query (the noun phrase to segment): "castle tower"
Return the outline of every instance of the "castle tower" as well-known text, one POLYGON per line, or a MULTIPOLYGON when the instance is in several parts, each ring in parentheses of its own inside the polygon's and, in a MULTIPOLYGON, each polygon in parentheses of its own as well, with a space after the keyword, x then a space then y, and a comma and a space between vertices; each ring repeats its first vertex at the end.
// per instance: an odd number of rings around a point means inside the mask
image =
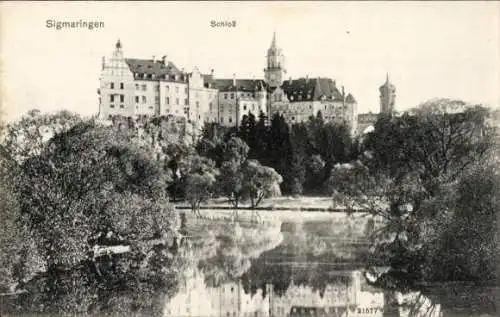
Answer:
POLYGON ((100 87, 98 91, 99 97, 99 117, 102 119, 109 119, 109 117, 114 115, 127 116, 133 116, 135 113, 135 92, 134 79, 124 56, 123 48, 120 39, 115 43, 115 48, 110 58, 102 57, 101 62, 100 87))
POLYGON ((388 114, 392 114, 394 112, 395 108, 396 89, 395 86, 390 83, 388 74, 387 72, 386 78, 386 82, 379 88, 380 94, 380 113, 388 114))
POLYGON ((280 87, 285 77, 286 71, 285 62, 285 58, 281 49, 277 47, 276 40, 276 34, 274 31, 272 42, 270 47, 267 52, 267 65, 264 70, 265 74, 265 80, 269 87, 272 88, 280 87))

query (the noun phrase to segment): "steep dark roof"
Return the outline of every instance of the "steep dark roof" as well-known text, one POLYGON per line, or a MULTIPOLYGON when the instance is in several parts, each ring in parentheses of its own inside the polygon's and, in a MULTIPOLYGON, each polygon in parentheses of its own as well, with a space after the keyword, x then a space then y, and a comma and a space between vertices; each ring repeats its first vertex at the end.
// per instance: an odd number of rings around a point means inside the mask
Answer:
POLYGON ((321 78, 301 78, 293 80, 286 80, 282 83, 282 88, 290 101, 307 101, 322 100, 324 98, 328 100, 342 100, 342 94, 335 85, 335 82, 329 78, 321 78), (293 100, 291 98, 293 95, 293 100))
POLYGON ((234 90, 242 91, 246 91, 253 92, 258 91, 262 88, 265 88, 266 84, 263 80, 247 79, 236 79, 235 82, 236 85, 233 85, 233 79, 213 79, 212 83, 212 87, 217 89, 220 91, 236 91, 234 90))
MULTIPOLYGON (((179 76, 178 80, 182 80, 183 74, 173 63, 169 61, 165 64, 163 61, 159 60, 155 61, 151 60, 128 58, 126 62, 130 69, 134 74, 138 74, 154 75, 154 78, 149 78, 147 75, 145 79, 151 79, 155 80, 162 79, 174 80, 173 76, 179 76)), ((142 75, 140 77, 142 80, 142 75)))
POLYGON ((350 92, 346 97, 346 102, 349 103, 356 103, 356 101, 352 94, 350 92))

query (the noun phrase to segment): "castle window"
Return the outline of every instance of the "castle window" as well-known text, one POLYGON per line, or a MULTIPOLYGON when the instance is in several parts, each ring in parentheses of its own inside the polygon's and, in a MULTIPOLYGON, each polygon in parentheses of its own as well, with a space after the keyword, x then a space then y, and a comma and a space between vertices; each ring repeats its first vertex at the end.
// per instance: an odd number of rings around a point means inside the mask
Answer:
POLYGON ((199 107, 199 101, 196 101, 196 107, 199 107))
POLYGON ((185 91, 186 95, 188 92, 188 88, 186 86, 185 91))
POLYGON ((143 84, 142 86, 142 90, 145 91, 147 90, 147 85, 143 84))
POLYGON ((124 95, 122 95, 124 94, 120 95, 120 102, 124 102, 124 95))
POLYGON ((177 85, 175 88, 176 93, 180 92, 179 91, 179 87, 177 85))
POLYGON ((110 108, 114 108, 114 105, 112 104, 111 103, 110 108))
POLYGON ((155 99, 155 104, 159 104, 160 102, 160 97, 156 96, 155 99))
MULTIPOLYGON (((225 118, 221 117, 221 123, 224 123, 224 119, 225 118)), ((223 291, 224 293, 224 288, 223 291)))
POLYGON ((122 104, 121 103, 120 108, 124 108, 124 105, 122 104))
POLYGON ((229 117, 228 119, 229 123, 232 123, 232 117, 229 117))
POLYGON ((243 110, 247 110, 247 107, 245 103, 243 106, 243 110))
POLYGON ((210 102, 209 105, 209 109, 212 110, 212 102, 210 102))
POLYGON ((169 85, 166 85, 166 91, 169 92, 169 85))
POLYGON ((166 97, 166 104, 169 104, 170 102, 169 97, 166 97))
POLYGON ((179 105, 179 98, 176 98, 176 105, 179 105))
POLYGON ((160 86, 159 85, 155 85, 155 91, 158 92, 159 92, 160 88, 160 86))
POLYGON ((110 89, 114 89, 114 83, 110 83, 110 89))
POLYGON ((139 96, 135 96, 135 103, 139 103, 139 96))
POLYGON ((228 95, 229 94, 224 94, 224 99, 227 99, 228 95))
POLYGON ((114 95, 111 94, 110 97, 110 102, 114 102, 114 95))
POLYGON ((234 99, 234 93, 231 93, 231 97, 229 98, 234 99))
POLYGON ((140 90, 140 88, 139 84, 135 84, 135 86, 136 90, 140 90))
POLYGON ((142 96, 142 103, 145 104, 146 104, 147 100, 146 96, 142 96))
POLYGON ((293 117, 292 115, 291 120, 294 121, 295 119, 294 115, 293 117))
POLYGON ((188 105, 188 99, 186 99, 188 98, 184 99, 184 105, 188 105))
POLYGON ((120 89, 124 89, 124 83, 120 83, 120 89))

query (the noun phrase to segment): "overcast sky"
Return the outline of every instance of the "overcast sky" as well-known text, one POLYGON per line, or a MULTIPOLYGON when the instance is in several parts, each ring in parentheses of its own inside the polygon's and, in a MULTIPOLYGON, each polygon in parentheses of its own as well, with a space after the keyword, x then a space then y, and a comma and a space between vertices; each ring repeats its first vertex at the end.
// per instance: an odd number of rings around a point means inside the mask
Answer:
POLYGON ((331 77, 356 97, 360 112, 378 111, 379 103, 378 87, 385 81, 386 71, 397 88, 396 108, 403 111, 433 97, 450 97, 480 103, 499 105, 500 69, 500 2, 418 2, 396 3, 357 2, 353 3, 331 2, 303 2, 281 3, 250 2, 132 3, 38 2, 34 3, 4 2, 0 4, 0 33, 2 102, 11 120, 32 108, 48 111, 67 109, 86 115, 98 112, 98 89, 101 57, 111 55, 116 41, 120 37, 126 57, 147 58, 165 55, 179 67, 190 71, 196 65, 203 73, 214 69, 216 77, 231 78, 233 73, 240 78, 262 78, 266 52, 271 42, 273 30, 277 31, 277 42, 286 56, 289 77, 331 77), (48 19, 63 21, 82 20, 103 21, 104 29, 73 29, 57 30, 45 27, 48 19), (211 28, 211 20, 237 21, 234 28, 211 28))

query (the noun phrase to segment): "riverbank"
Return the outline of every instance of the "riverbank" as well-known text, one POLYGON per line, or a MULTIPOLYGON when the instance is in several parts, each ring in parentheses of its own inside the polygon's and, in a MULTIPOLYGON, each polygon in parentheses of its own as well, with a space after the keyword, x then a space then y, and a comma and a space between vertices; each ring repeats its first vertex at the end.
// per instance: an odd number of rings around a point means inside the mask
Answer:
MULTIPOLYGON (((332 198, 328 197, 304 196, 295 197, 289 196, 282 196, 264 199, 260 205, 254 208, 251 208, 250 204, 239 204, 238 210, 278 211, 297 211, 320 212, 345 212, 345 206, 335 205, 334 206, 332 198)), ((215 198, 217 199, 212 199, 200 207, 201 210, 213 209, 222 210, 235 210, 235 207, 229 202, 227 198, 215 198)), ((187 202, 174 203, 177 209, 192 209, 187 202)))

